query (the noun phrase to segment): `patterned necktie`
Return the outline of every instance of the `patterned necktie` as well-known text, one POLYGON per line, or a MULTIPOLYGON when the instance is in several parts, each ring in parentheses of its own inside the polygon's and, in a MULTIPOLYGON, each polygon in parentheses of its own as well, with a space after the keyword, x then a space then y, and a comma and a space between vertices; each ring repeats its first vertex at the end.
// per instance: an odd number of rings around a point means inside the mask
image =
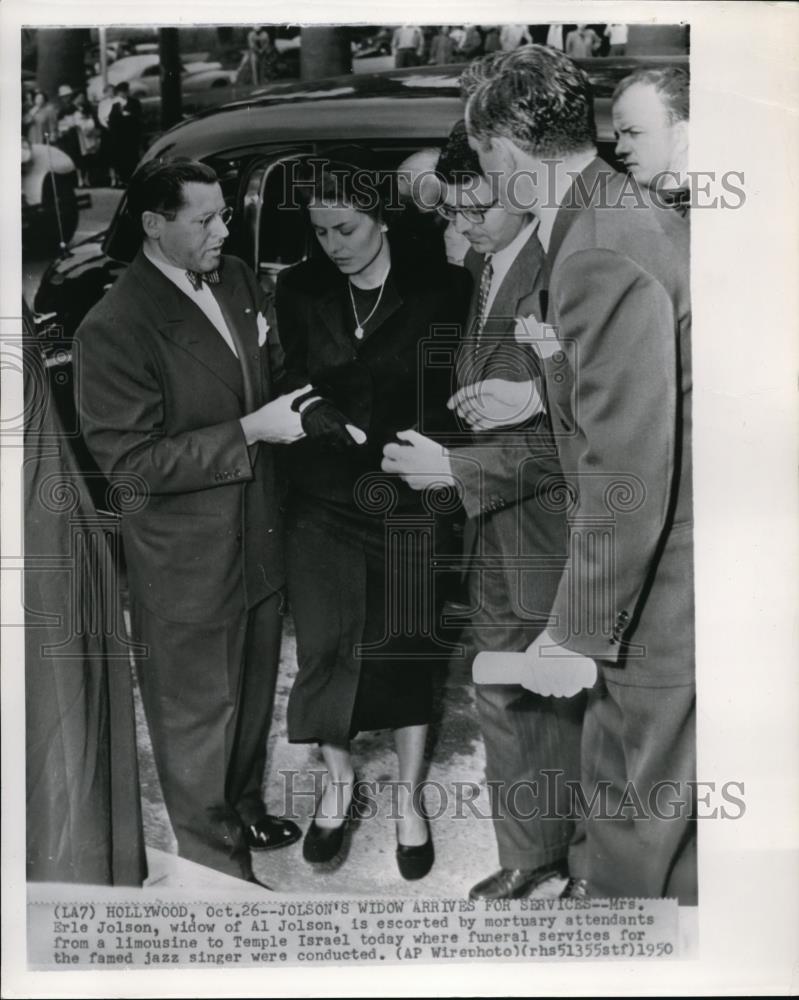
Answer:
POLYGON ((210 284, 218 284, 220 280, 219 272, 216 270, 204 273, 187 270, 186 273, 188 279, 195 291, 200 291, 202 287, 203 282, 210 284))
POLYGON ((487 256, 484 263, 480 281, 478 300, 477 327, 477 337, 481 336, 486 320, 487 303, 493 275, 493 267, 491 261, 491 256, 487 256))

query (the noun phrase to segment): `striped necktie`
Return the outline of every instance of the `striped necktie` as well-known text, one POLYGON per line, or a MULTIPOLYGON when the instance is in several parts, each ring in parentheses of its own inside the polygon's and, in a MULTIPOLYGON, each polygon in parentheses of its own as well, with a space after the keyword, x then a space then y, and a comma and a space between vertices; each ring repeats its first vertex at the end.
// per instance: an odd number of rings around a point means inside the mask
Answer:
POLYGON ((477 337, 481 337, 486 320, 487 303, 493 275, 493 268, 490 255, 485 258, 480 281, 478 300, 477 323, 477 329, 476 333, 477 337))

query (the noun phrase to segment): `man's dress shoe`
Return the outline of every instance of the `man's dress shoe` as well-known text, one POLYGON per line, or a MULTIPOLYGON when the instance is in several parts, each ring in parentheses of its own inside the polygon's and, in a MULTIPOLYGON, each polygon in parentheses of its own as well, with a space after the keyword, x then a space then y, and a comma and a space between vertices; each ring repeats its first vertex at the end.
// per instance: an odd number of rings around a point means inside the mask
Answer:
POLYGON ((293 821, 265 814, 257 823, 247 827, 245 833, 247 843, 250 850, 258 852, 272 850, 288 846, 296 842, 301 837, 301 830, 293 821))
POLYGON ((532 890, 545 881, 562 873, 562 866, 556 863, 544 865, 532 870, 524 869, 509 869, 503 868, 492 875, 473 886, 469 893, 469 898, 474 900, 481 899, 486 900, 515 899, 522 898, 529 894, 532 890))

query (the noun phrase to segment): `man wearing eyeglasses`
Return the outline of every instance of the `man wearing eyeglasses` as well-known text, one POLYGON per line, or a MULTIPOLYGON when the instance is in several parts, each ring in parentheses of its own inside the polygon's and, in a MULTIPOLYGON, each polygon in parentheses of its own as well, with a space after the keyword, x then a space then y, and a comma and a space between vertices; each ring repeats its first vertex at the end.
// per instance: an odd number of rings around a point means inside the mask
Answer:
POLYGON ((128 214, 142 232, 142 246, 129 268, 87 316, 76 334, 76 399, 86 444, 112 485, 121 476, 134 493, 121 519, 131 604, 132 636, 139 646, 138 676, 161 786, 181 856, 233 876, 254 881, 250 852, 286 846, 300 837, 296 824, 267 814, 261 795, 267 736, 279 657, 281 592, 284 578, 279 502, 272 447, 302 438, 300 418, 290 405, 299 392, 273 399, 266 304, 252 272, 237 258, 221 254, 231 218, 214 171, 191 160, 147 164, 132 180, 127 197, 128 214))
MULTIPOLYGON (((468 516, 465 548, 469 563, 471 618, 466 634, 473 652, 523 652, 545 627, 566 556, 566 526, 563 508, 551 500, 563 486, 554 441, 536 389, 540 381, 533 354, 518 335, 527 316, 541 317, 547 277, 544 253, 536 235, 537 224, 530 214, 512 214, 498 204, 490 181, 484 176, 461 121, 454 127, 437 165, 446 189, 439 211, 472 244, 464 263, 474 276, 474 291, 457 370, 458 390, 449 402, 468 427, 462 445, 448 450, 413 430, 398 435, 404 443, 385 446, 383 466, 417 489, 437 483, 456 483, 468 516), (499 384, 504 388, 489 407, 503 406, 507 424, 502 432, 484 414, 485 403, 499 384)), ((583 697, 559 700, 542 698, 508 683, 476 686, 476 700, 484 742, 500 868, 471 888, 470 898, 498 900, 524 897, 548 879, 564 873, 573 826, 555 783, 546 777, 557 770, 563 779, 578 778, 583 697), (553 805, 564 807, 553 816, 553 805)))

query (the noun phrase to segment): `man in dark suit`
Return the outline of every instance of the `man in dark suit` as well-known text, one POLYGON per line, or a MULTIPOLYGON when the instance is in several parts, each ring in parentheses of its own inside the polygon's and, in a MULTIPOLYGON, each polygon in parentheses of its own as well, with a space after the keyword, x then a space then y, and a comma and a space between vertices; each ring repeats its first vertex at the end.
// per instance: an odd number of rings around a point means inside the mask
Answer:
POLYGON ((547 629, 530 645, 524 685, 543 694, 563 695, 588 682, 591 687, 583 734, 582 792, 588 804, 597 791, 605 817, 589 805, 583 835, 570 853, 571 893, 652 897, 675 895, 684 903, 696 902, 694 801, 695 732, 693 566, 692 549, 690 320, 688 230, 676 213, 659 210, 635 184, 597 159, 590 88, 587 76, 559 52, 530 45, 494 64, 468 101, 467 118, 470 140, 484 168, 499 178, 499 198, 514 212, 534 206, 551 270, 548 324, 537 331, 535 349, 545 364, 546 394, 563 471, 571 492, 569 555, 553 606, 557 625, 547 629))
MULTIPOLYGON (((457 362, 458 390, 449 404, 468 416, 473 429, 462 444, 445 452, 428 439, 416 434, 407 444, 386 446, 384 466, 420 489, 426 482, 422 473, 457 484, 468 518, 465 549, 469 561, 470 625, 465 634, 474 655, 484 650, 523 652, 546 625, 566 555, 566 513, 550 500, 563 487, 555 445, 546 416, 537 412, 540 397, 527 381, 540 382, 532 351, 516 338, 527 316, 540 318, 548 271, 533 215, 511 213, 497 205, 461 122, 455 126, 437 164, 446 189, 439 211, 472 244, 464 263, 475 278, 465 337, 457 362), (500 382, 506 387, 500 401, 513 430, 498 430, 479 418, 480 400, 475 398, 474 385, 480 383, 484 395, 500 382)), ((567 778, 578 779, 583 696, 556 702, 510 684, 478 685, 476 693, 501 869, 471 888, 473 899, 507 899, 525 896, 541 883, 564 869, 573 827, 565 800, 558 803, 563 815, 543 817, 553 803, 545 772, 561 769, 567 778)))
POLYGON ((296 824, 266 815, 261 793, 267 735, 279 657, 281 591, 284 575, 279 504, 272 446, 301 438, 300 416, 290 408, 296 393, 272 400, 267 323, 255 276, 238 258, 221 256, 229 215, 214 171, 194 161, 157 162, 142 168, 128 190, 128 209, 143 231, 143 245, 129 268, 83 321, 76 335, 77 400, 84 437, 98 464, 111 481, 124 472, 126 485, 136 482, 122 525, 130 593, 133 639, 147 648, 138 665, 139 680, 164 797, 182 856, 234 876, 253 880, 249 850, 284 846, 300 837, 296 824))

